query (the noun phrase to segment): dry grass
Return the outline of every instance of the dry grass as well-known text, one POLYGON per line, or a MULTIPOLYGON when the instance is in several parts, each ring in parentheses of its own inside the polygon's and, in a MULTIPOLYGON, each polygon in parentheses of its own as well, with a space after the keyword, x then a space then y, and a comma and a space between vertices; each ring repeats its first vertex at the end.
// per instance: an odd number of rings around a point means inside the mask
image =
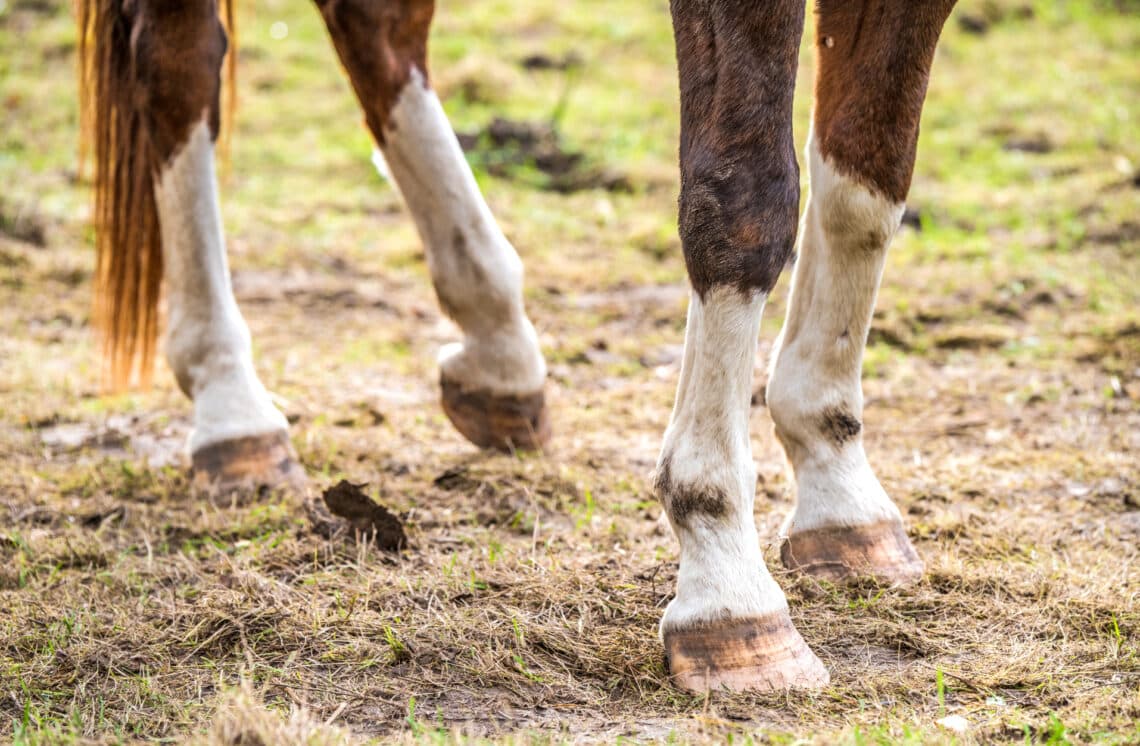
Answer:
POLYGON ((208 734, 191 740, 193 746, 267 746, 271 744, 285 746, 328 746, 355 742, 351 734, 331 724, 331 720, 323 722, 315 719, 304 707, 293 708, 286 719, 260 705, 255 696, 244 689, 228 697, 218 709, 212 728, 208 734))
MULTIPOLYGON (((673 588, 677 550, 647 482, 673 398, 687 293, 675 230, 675 89, 665 4, 621 0, 621 7, 491 0, 445 8, 435 36, 436 75, 459 130, 482 130, 495 114, 541 120, 571 90, 559 128, 563 145, 622 175, 631 191, 547 191, 546 176, 519 165, 488 176, 495 150, 472 153, 491 203, 528 263, 528 302, 549 357, 557 439, 545 455, 518 459, 477 453, 449 428, 436 403, 434 351, 456 333, 434 307, 418 242, 395 197, 369 170, 367 138, 311 8, 267 0, 243 16, 242 106, 226 203, 237 294, 254 333, 259 370, 280 398, 315 490, 349 478, 404 517, 411 545, 397 556, 317 537, 295 495, 269 495, 222 506, 192 494, 179 457, 189 411, 164 370, 154 392, 101 399, 88 320, 92 258, 84 214, 90 191, 74 170, 73 36, 66 12, 51 2, 0 2, 0 71, 8 76, 0 134, 0 176, 9 187, 0 209, 0 590, 0 737, 28 743, 200 739, 207 743, 336 743, 374 738, 417 742, 657 739, 791 743, 1140 742, 1140 236, 1136 231, 1138 16, 1099 5, 1036 3, 1032 20, 1006 11, 1013 4, 965 2, 960 10, 986 29, 953 21, 936 67, 912 199, 920 229, 904 228, 893 249, 866 364, 866 444, 883 483, 900 504, 929 573, 913 589, 832 588, 781 574, 798 626, 832 671, 833 686, 815 695, 690 697, 667 685, 655 626, 673 588), (586 60, 579 71, 527 71, 516 62, 537 51, 586 60), (937 722, 948 714, 967 719, 962 737, 937 722), (289 38, 272 42, 268 26, 287 21, 289 38)), ((761 537, 771 543, 793 495, 761 402, 752 414, 761 537)), ((785 280, 769 305, 758 363, 761 370, 784 311, 785 280)))

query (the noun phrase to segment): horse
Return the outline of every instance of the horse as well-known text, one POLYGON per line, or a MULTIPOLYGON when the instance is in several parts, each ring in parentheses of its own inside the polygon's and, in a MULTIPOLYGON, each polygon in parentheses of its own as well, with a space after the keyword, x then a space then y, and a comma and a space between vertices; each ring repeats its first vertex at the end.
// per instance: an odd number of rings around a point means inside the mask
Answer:
MULTIPOLYGON (((676 592, 661 619, 660 634, 672 680, 683 689, 813 689, 829 684, 829 673, 792 624, 786 597, 764 564, 753 514, 756 479, 747 424, 754 364, 764 303, 786 265, 793 265, 788 313, 773 352, 765 400, 796 480, 796 504, 782 531, 781 561, 792 570, 838 582, 860 577, 898 585, 919 579, 924 565, 907 537, 900 512, 880 484, 863 450, 861 364, 887 248, 900 224, 914 166, 921 113, 937 41, 956 0, 815 0, 815 68, 813 121, 806 151, 810 193, 800 220, 800 174, 792 134, 793 90, 806 14, 805 0, 671 0, 681 102, 679 230, 691 290, 681 374, 652 484, 680 546, 676 592)), ((95 158, 96 286, 95 322, 102 334, 107 378, 114 388, 146 381, 156 356, 160 296, 165 285, 168 309, 164 353, 179 386, 194 406, 189 448, 195 484, 217 489, 303 484, 304 472, 289 441, 288 424, 255 372, 249 332, 231 289, 215 174, 215 149, 223 117, 222 80, 233 73, 233 54, 226 60, 233 6, 218 0, 78 0, 83 126, 95 158)), ((462 330, 462 340, 443 347, 439 359, 442 408, 458 431, 478 447, 509 451, 541 448, 552 435, 544 394, 545 360, 523 302, 523 264, 485 203, 428 76, 427 48, 435 0, 315 0, 370 131, 419 231, 440 307, 462 330)))

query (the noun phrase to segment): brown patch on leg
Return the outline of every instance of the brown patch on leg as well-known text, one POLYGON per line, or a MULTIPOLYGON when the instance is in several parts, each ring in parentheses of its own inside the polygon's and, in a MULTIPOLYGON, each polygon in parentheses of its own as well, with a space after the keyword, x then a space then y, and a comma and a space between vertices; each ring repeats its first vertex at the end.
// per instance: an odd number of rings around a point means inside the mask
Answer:
POLYGON ((192 454, 193 483, 197 488, 225 492, 246 488, 269 487, 303 487, 307 479, 285 431, 267 434, 227 440, 205 446, 192 454))
POLYGON ((830 407, 821 414, 821 429, 825 436, 838 447, 857 437, 861 433, 862 426, 861 422, 842 407, 830 407))
POLYGON ((340 59, 348 73, 353 88, 364 111, 367 125, 379 144, 385 143, 384 129, 389 126, 390 114, 400 92, 411 78, 413 68, 418 70, 427 84, 427 46, 429 30, 434 11, 434 0, 316 0, 340 59))
POLYGON ((763 3, 735 3, 724 0, 674 0, 671 4, 679 73, 681 107, 679 229, 692 288, 702 297, 714 286, 735 286, 744 294, 771 290, 792 254, 797 227, 800 185, 792 131, 792 102, 805 9, 802 0, 773 0, 763 3))
POLYGON ((919 580, 923 572, 923 563, 907 536, 900 521, 884 521, 864 526, 823 528, 794 533, 785 540, 781 548, 781 558, 785 567, 835 582, 841 582, 862 578, 870 578, 889 585, 905 585, 919 580))
POLYGON ((904 201, 911 181, 921 114, 935 48, 945 21, 957 0, 820 0, 815 3, 817 72, 815 83, 815 133, 821 154, 840 169, 898 203, 904 201))
POLYGON ((482 448, 492 448, 503 451, 540 449, 549 439, 552 432, 543 390, 527 395, 502 395, 483 390, 466 390, 459 384, 441 376, 442 401, 443 409, 457 430, 473 443, 482 448))
POLYGON ((684 689, 695 692, 715 691, 724 688, 736 691, 748 690, 771 691, 821 688, 829 683, 828 671, 807 645, 794 626, 786 609, 766 615, 744 619, 718 620, 680 629, 666 629, 663 634, 669 672, 675 684, 684 689))
POLYGON ((154 187, 159 173, 205 115, 215 137, 220 123, 220 71, 228 43, 213 0, 186 0, 182 2, 130 2, 126 0, 78 0, 81 107, 85 146, 94 150, 96 257, 93 323, 101 333, 107 383, 116 391, 127 388, 135 377, 145 386, 149 384, 158 334, 163 258, 154 187))

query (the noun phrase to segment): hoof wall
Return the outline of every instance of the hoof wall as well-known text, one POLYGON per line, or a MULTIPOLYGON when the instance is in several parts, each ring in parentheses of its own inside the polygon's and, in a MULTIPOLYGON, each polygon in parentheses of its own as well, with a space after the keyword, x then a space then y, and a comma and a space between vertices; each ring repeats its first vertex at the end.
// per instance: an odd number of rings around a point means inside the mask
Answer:
POLYGON ((822 528, 791 534, 781 546, 781 558, 786 568, 836 582, 867 578, 891 585, 904 585, 918 581, 923 573, 923 563, 909 540, 901 523, 897 521, 885 521, 865 526, 822 528))
POLYGON ((670 675, 676 685, 691 692, 715 691, 721 689, 733 690, 782 691, 790 689, 817 689, 828 685, 830 678, 826 668, 810 649, 794 626, 786 609, 759 617, 709 622, 682 629, 666 630, 663 636, 670 675))
POLYGON ((537 450, 549 440, 551 431, 543 390, 527 395, 497 395, 484 390, 464 390, 459 384, 441 377, 442 399, 443 409, 457 430, 473 443, 482 448, 492 448, 507 452, 514 450, 537 450))
POLYGON ((205 446, 192 454, 193 485, 199 489, 223 492, 264 487, 302 487, 306 481, 304 470, 298 462, 287 433, 278 432, 223 441, 205 446))

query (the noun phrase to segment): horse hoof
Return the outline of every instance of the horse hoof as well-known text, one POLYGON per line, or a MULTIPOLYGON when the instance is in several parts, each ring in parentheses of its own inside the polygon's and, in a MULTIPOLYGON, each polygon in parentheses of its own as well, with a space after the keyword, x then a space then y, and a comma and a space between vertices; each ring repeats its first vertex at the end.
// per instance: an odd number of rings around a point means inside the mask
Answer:
POLYGON ((785 567, 834 582, 868 578, 887 585, 905 585, 918 581, 923 573, 923 563, 907 536, 900 521, 892 520, 861 526, 819 528, 791 534, 781 545, 781 558, 785 567))
POLYGON ((474 444, 482 448, 492 448, 506 452, 517 450, 535 450, 541 448, 550 438, 551 428, 542 390, 526 395, 510 395, 494 394, 485 390, 466 390, 458 383, 441 376, 442 401, 443 409, 457 430, 474 444))
POLYGON ((666 629, 663 634, 669 672, 676 685, 689 691, 698 693, 723 689, 735 691, 754 690, 771 692, 793 689, 817 689, 827 686, 830 680, 827 669, 810 649, 794 626, 786 608, 763 616, 701 623, 681 629, 666 629))
POLYGON ((265 434, 225 440, 205 446, 192 454, 193 483, 196 488, 220 493, 246 489, 290 487, 302 488, 307 478, 285 431, 265 434))

